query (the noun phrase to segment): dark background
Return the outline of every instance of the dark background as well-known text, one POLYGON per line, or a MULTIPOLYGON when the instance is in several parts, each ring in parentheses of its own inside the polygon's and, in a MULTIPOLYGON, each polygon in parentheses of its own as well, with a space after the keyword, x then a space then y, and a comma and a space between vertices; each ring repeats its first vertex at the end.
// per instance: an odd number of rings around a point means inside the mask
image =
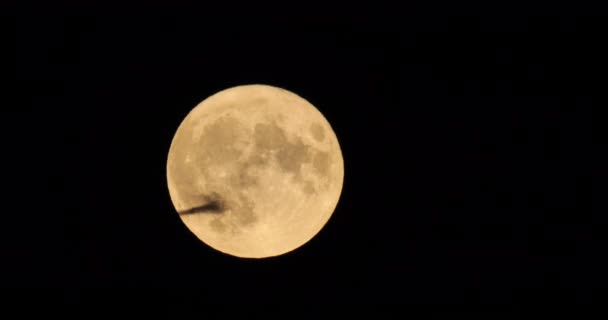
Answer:
POLYGON ((498 306, 508 309, 529 305, 590 304, 597 284, 593 271, 596 253, 591 183, 592 115, 604 70, 603 30, 598 17, 557 15, 493 15, 445 10, 434 14, 412 11, 359 9, 356 14, 282 7, 282 14, 252 6, 239 10, 193 7, 147 10, 67 10, 44 6, 4 16, 11 79, 6 95, 12 99, 3 112, 5 146, 7 200, 4 260, 7 287, 43 289, 70 302, 122 301, 129 305, 136 296, 155 306, 208 303, 296 302, 305 306, 340 300, 352 303, 387 302, 409 305, 498 306), (275 85, 295 92, 312 102, 332 124, 341 144, 345 165, 344 189, 338 207, 325 228, 304 247, 283 256, 261 260, 245 260, 224 255, 199 242, 180 221, 171 204, 165 180, 165 164, 172 136, 185 115, 205 97, 231 86, 255 83, 275 85), (95 298, 105 288, 110 292, 101 299, 95 298))

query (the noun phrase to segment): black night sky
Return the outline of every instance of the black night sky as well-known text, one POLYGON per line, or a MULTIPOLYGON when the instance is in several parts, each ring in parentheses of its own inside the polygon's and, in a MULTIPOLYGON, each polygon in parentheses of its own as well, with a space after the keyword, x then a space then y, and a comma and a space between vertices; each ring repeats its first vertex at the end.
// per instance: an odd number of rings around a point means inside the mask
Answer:
POLYGON ((591 205, 593 191, 589 180, 599 172, 592 166, 592 109, 597 106, 605 57, 598 17, 499 15, 444 10, 439 13, 356 8, 352 14, 285 7, 286 15, 251 8, 218 10, 201 6, 122 10, 70 9, 43 6, 2 14, 10 65, 9 103, 3 110, 4 161, 9 161, 4 181, 10 190, 5 211, 4 286, 40 290, 75 304, 93 301, 129 302, 133 297, 154 296, 143 303, 170 309, 183 305, 295 302, 303 306, 340 301, 361 305, 379 302, 400 305, 489 307, 521 310, 523 306, 586 304, 593 299, 597 228, 591 205), (306 98, 326 116, 340 140, 345 163, 343 195, 331 220, 312 241, 288 255, 262 260, 243 260, 222 254, 199 242, 179 220, 168 195, 165 166, 171 138, 184 116, 205 97, 230 86, 257 83, 280 86, 306 98))

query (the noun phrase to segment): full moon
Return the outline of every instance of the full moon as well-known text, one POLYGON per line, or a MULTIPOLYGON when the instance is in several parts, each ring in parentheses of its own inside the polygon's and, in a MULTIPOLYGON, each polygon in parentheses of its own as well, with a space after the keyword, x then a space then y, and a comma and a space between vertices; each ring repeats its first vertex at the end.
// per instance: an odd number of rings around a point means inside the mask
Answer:
POLYGON ((319 110, 303 98, 282 88, 257 84, 232 87, 212 95, 193 108, 178 127, 170 146, 167 163, 167 183, 171 200, 184 225, 204 243, 221 252, 242 258, 263 258, 281 255, 299 248, 315 236, 329 220, 338 203, 343 185, 344 167, 341 149, 333 129, 319 110))

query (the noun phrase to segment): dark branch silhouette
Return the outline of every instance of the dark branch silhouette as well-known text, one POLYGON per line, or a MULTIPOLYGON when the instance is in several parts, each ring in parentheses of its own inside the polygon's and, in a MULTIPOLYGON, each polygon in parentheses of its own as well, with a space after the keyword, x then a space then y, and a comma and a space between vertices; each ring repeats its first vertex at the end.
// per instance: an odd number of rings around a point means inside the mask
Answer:
POLYGON ((212 194, 202 196, 206 202, 205 204, 199 206, 193 207, 189 209, 177 212, 184 215, 202 213, 211 214, 220 214, 224 212, 224 206, 223 202, 220 197, 217 193, 210 193, 212 194))
POLYGON ((219 214, 223 212, 223 208, 220 203, 221 202, 215 201, 213 201, 206 204, 181 211, 177 213, 185 215, 190 214, 205 213, 214 214, 219 214))

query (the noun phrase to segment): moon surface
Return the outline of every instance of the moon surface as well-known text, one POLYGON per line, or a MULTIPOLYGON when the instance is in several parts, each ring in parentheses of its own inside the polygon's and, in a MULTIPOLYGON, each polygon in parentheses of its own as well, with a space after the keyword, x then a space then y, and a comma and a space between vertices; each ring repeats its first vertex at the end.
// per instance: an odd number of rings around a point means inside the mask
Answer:
POLYGON ((191 232, 212 248, 233 256, 248 258, 262 258, 280 255, 298 248, 314 237, 328 221, 336 208, 343 187, 344 167, 341 149, 334 131, 321 112, 305 99, 282 88, 258 84, 232 87, 210 96, 195 107, 180 124, 172 140, 167 161, 167 183, 172 202, 181 219, 191 232))

